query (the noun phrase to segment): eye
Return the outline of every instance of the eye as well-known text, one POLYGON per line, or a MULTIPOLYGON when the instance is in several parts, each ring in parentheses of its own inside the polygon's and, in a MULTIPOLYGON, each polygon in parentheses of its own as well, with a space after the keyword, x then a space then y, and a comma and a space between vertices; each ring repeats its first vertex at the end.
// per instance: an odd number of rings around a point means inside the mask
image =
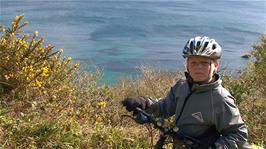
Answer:
POLYGON ((205 67, 209 66, 211 63, 212 62, 204 61, 198 61, 200 62, 195 61, 191 61, 190 64, 190 65, 195 67, 196 66, 200 66, 198 65, 205 67))
POLYGON ((201 65, 205 66, 209 66, 210 64, 210 62, 204 61, 199 63, 201 63, 201 65))

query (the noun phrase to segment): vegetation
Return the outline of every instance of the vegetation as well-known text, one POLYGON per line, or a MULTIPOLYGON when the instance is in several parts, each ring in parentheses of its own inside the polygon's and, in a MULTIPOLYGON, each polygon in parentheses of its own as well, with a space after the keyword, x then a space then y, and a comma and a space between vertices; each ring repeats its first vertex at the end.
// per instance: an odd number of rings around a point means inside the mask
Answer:
MULTIPOLYGON (((38 31, 30 35, 23 33, 22 28, 28 23, 21 23, 23 16, 17 16, 13 21, 10 28, 1 27, 0 52, 0 148, 118 148, 125 149, 150 148, 149 132, 153 134, 156 132, 147 131, 143 125, 138 125, 129 119, 121 116, 127 112, 120 105, 121 100, 127 96, 134 95, 140 95, 158 98, 165 96, 170 86, 174 84, 176 80, 181 77, 181 73, 159 72, 155 72, 152 68, 146 67, 141 67, 141 77, 137 80, 127 78, 121 79, 115 86, 97 85, 97 81, 101 75, 101 72, 88 73, 78 68, 78 64, 74 64, 69 57, 62 57, 62 50, 55 50, 52 45, 43 46, 43 39, 38 37, 38 31)), ((265 145, 265 104, 266 94, 265 78, 266 70, 264 69, 266 65, 266 36, 262 36, 260 44, 253 46, 253 59, 243 72, 236 78, 225 76, 224 78, 226 85, 237 99, 243 117, 249 127, 250 141, 261 146, 265 145)))
POLYGON ((236 98, 243 118, 246 122, 249 127, 249 140, 256 143, 265 145, 266 139, 265 141, 266 127, 266 118, 265 116, 266 106, 265 102, 266 98, 266 88, 265 84, 266 78, 266 69, 264 69, 266 66, 266 34, 261 37, 261 43, 256 45, 254 43, 252 54, 253 58, 244 70, 240 73, 239 77, 235 78, 227 76, 224 77, 224 81, 225 85, 236 98))

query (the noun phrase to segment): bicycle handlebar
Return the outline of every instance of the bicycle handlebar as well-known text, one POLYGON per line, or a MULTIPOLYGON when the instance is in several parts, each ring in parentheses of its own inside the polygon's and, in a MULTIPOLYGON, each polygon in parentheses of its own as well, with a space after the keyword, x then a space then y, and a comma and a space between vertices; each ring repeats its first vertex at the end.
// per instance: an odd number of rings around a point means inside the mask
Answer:
POLYGON ((158 119, 156 118, 152 115, 137 107, 136 110, 137 114, 134 120, 137 122, 140 121, 144 121, 147 123, 152 123, 154 127, 154 128, 159 129, 161 133, 160 138, 155 146, 155 148, 162 148, 163 144, 164 145, 166 138, 167 135, 173 137, 171 138, 176 139, 182 141, 186 146, 199 145, 204 145, 201 141, 197 139, 186 135, 180 132, 179 133, 179 128, 175 126, 164 126, 162 119, 158 119), (143 119, 141 120, 136 120, 138 119, 143 119))

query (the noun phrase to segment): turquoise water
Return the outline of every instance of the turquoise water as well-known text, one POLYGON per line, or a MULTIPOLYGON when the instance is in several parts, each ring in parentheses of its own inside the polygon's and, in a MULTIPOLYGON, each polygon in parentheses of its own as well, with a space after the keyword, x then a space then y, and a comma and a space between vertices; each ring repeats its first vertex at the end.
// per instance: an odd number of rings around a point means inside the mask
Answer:
POLYGON ((93 64, 103 69, 104 75, 103 82, 107 84, 112 84, 121 76, 135 75, 139 74, 137 69, 141 64, 152 65, 157 69, 173 71, 178 70, 183 70, 182 48, 187 40, 196 35, 206 35, 216 39, 222 46, 224 50, 221 62, 221 67, 225 67, 230 70, 237 70, 243 68, 248 61, 240 56, 251 50, 250 44, 259 41, 258 37, 265 32, 266 27, 265 22, 265 1, 238 1, 226 0, 215 1, 209 0, 169 1, 99 1, 88 1, 84 0, 80 1, 68 0, 21 0, 15 1, 1 0, 0 4, 0 23, 5 26, 9 26, 11 20, 17 15, 24 14, 26 20, 30 23, 26 30, 28 32, 39 31, 39 35, 45 37, 45 42, 54 44, 57 49, 64 48, 64 56, 70 56, 76 61, 80 61, 82 66, 86 67, 93 64))

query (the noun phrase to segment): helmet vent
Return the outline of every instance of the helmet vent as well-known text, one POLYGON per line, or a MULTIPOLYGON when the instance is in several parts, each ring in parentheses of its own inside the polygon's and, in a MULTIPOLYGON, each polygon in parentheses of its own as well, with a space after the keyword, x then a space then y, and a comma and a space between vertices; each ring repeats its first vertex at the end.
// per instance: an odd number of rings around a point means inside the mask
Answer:
POLYGON ((193 50, 193 42, 191 42, 190 45, 190 50, 193 50))
POLYGON ((200 41, 198 41, 196 45, 196 49, 199 49, 200 45, 200 41))
POLYGON ((213 44, 212 48, 213 50, 216 49, 217 45, 216 47, 216 44, 213 44))
POLYGON ((203 47, 203 50, 205 50, 208 45, 208 41, 207 43, 206 41, 203 47))

